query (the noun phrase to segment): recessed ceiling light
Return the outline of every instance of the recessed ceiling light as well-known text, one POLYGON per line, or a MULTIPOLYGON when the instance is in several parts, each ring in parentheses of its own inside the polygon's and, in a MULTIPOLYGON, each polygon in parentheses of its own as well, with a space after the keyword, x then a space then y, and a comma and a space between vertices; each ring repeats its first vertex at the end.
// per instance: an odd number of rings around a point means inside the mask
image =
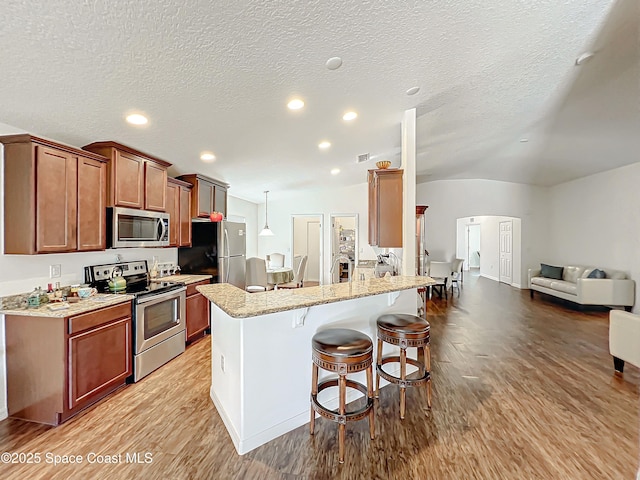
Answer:
POLYGON ((328 149, 331 145, 331 143, 327 141, 323 141, 317 145, 321 149, 328 149))
POLYGON ((521 143, 525 143, 529 141, 529 139, 527 138, 521 138, 520 141, 521 143))
POLYGON ((213 162, 216 158, 214 154, 210 152, 202 152, 201 156, 200 157, 201 160, 207 162, 213 162))
POLYGON ((342 64, 342 59, 339 57, 332 57, 328 59, 326 63, 326 67, 331 70, 335 70, 339 68, 342 64))
POLYGON ((420 88, 421 87, 416 86, 409 88, 406 92, 406 94, 410 96, 415 94, 419 92, 420 88))
POLYGON ((594 52, 585 52, 578 57, 575 62, 575 65, 578 66, 583 64, 590 60, 595 54, 594 52))
POLYGON ((287 105, 289 109, 294 110, 298 110, 304 107, 304 101, 300 99, 296 98, 297 99, 292 99, 287 105))
POLYGON ((358 115, 356 112, 352 111, 348 112, 343 115, 343 120, 347 121, 351 121, 355 119, 358 115))
POLYGON ((141 114, 130 114, 126 116, 126 121, 131 124, 138 125, 144 125, 148 123, 148 121, 147 117, 141 114))
POLYGON ((332 169, 330 173, 333 175, 336 175, 340 173, 340 169, 336 168, 332 169))

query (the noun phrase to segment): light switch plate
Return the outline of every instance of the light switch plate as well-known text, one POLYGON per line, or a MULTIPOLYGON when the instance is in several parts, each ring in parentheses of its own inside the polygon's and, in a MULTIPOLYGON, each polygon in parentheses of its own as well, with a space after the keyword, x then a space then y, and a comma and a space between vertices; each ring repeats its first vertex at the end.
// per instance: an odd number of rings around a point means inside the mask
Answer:
POLYGON ((50 265, 50 278, 56 278, 61 277, 61 264, 53 264, 55 265, 50 265))

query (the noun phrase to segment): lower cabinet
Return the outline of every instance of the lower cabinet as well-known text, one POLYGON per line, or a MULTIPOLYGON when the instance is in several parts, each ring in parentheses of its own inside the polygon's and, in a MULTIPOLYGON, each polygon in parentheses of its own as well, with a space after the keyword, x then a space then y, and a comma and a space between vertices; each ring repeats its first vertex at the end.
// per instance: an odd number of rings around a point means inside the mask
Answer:
POLYGON ((197 286, 210 284, 210 281, 204 281, 188 285, 186 295, 186 341, 190 342, 204 332, 209 327, 210 319, 210 304, 209 300, 196 290, 197 286))
POLYGON ((131 301, 78 315, 66 317, 44 317, 9 315, 5 316, 5 329, 7 349, 7 404, 10 417, 53 425, 58 425, 126 383, 126 378, 132 374, 131 301))

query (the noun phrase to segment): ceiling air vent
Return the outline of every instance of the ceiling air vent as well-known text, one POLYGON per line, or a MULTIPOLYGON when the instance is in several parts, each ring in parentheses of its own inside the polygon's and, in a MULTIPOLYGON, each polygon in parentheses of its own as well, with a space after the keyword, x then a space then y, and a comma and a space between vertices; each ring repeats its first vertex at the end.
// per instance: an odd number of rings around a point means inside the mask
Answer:
POLYGON ((365 153, 365 154, 358 155, 357 159, 357 163, 362 163, 367 161, 370 159, 370 155, 369 153, 365 153))

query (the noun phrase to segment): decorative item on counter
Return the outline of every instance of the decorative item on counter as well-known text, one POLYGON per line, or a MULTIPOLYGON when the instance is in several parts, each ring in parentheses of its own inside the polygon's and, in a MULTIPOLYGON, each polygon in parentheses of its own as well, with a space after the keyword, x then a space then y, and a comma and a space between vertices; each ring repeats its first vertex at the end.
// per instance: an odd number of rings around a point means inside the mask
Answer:
POLYGON ((44 290, 40 288, 39 289, 39 304, 42 305, 43 305, 49 302, 49 300, 48 293, 44 290))
POLYGON ((60 282, 56 282, 56 286, 54 291, 54 295, 56 299, 62 299, 63 295, 63 292, 60 285, 60 282))
POLYGON ((209 217, 212 222, 219 222, 223 220, 223 214, 220 212, 215 211, 211 212, 209 217))
POLYGON ((385 160, 376 162, 377 169, 386 169, 390 167, 391 163, 391 161, 385 160))
POLYGON ((80 287, 80 285, 78 284, 74 284, 70 286, 70 290, 69 295, 71 297, 78 297, 78 290, 80 287))
MULTIPOLYGON (((123 292, 126 290, 126 279, 122 275, 122 268, 118 266, 115 266, 112 271, 111 276, 107 283, 110 292, 114 293, 123 292)), ((156 262, 157 265, 157 259, 156 262)), ((156 272, 157 275, 157 269, 156 272)))
POLYGON ((84 299, 97 294, 97 292, 96 288, 88 287, 82 287, 77 290, 77 293, 79 297, 84 299))
POLYGON ((39 291, 41 290, 40 287, 37 287, 28 295, 27 302, 29 308, 36 308, 40 306, 40 295, 39 291))
POLYGON ((53 301, 55 299, 55 295, 54 290, 52 285, 54 284, 50 283, 49 282, 47 289, 47 294, 49 301, 53 301))
MULTIPOLYGON (((150 278, 154 279, 158 277, 159 275, 158 260, 156 256, 153 256, 152 262, 152 267, 149 273, 150 278)), ((115 274, 115 270, 114 268, 114 272, 115 274)))

